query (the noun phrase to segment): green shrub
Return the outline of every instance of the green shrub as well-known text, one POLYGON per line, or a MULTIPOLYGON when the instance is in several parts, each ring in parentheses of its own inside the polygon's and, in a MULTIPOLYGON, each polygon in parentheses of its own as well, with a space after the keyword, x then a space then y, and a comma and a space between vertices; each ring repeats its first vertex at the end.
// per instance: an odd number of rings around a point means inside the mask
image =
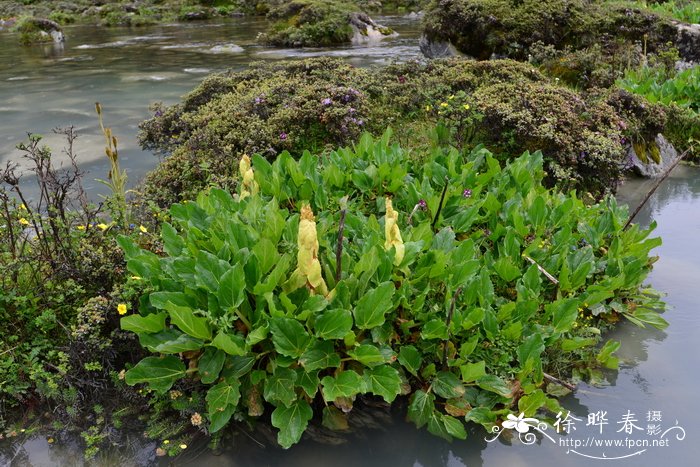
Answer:
POLYGON ((300 47, 305 46, 325 46, 350 42, 353 32, 350 22, 350 15, 360 10, 354 4, 335 0, 295 0, 290 2, 283 2, 267 14, 268 18, 275 22, 261 40, 272 45, 300 47))
POLYGON ((272 405, 271 422, 279 429, 278 442, 286 448, 299 441, 315 411, 331 429, 345 425, 356 397, 374 395, 391 404, 400 395, 409 396, 408 419, 447 439, 467 437, 463 421, 472 421, 490 428, 513 411, 530 417, 540 410, 560 411, 557 401, 548 396, 543 374, 556 368, 559 376, 594 374, 596 364, 616 368, 613 342, 596 351, 601 328, 623 316, 638 324, 667 325, 650 307, 659 305, 652 295, 639 289, 653 262, 648 252, 660 242, 638 226, 622 231, 627 214, 612 198, 588 207, 574 195, 543 189, 542 155, 526 153, 502 167, 483 146, 463 155, 455 149, 435 149, 418 165, 399 146, 389 144, 389 131, 378 141, 365 134, 354 149, 340 149, 319 160, 307 151, 297 162, 285 151, 271 163, 257 154, 252 160, 257 193, 238 197, 217 188, 202 192, 195 201, 171 206, 172 224, 162 224, 163 257, 141 249, 125 236, 119 239, 130 269, 154 289, 141 298, 138 311, 121 319, 122 328, 137 333, 141 344, 154 353, 126 372, 127 384, 147 383, 156 393, 187 387, 195 399, 206 401, 206 429, 212 434, 224 428, 233 417, 261 417, 272 405))
POLYGON ((457 121, 435 112, 440 103, 461 92, 481 119, 459 122, 470 135, 469 143, 481 142, 500 151, 503 158, 518 155, 523 150, 543 150, 549 178, 595 194, 614 190, 621 171, 616 166, 622 159, 620 118, 605 101, 606 97, 591 99, 549 80, 530 65, 507 60, 480 62, 461 60, 437 61, 426 64, 410 63, 368 70, 355 68, 340 60, 324 58, 287 63, 257 64, 242 72, 211 76, 184 98, 182 103, 168 108, 156 106, 154 118, 141 123, 141 146, 171 155, 147 177, 143 191, 147 197, 162 206, 193 197, 204 187, 212 185, 234 186, 232 179, 239 156, 258 152, 273 160, 283 149, 297 155, 307 148, 316 154, 330 145, 352 144, 363 129, 378 135, 387 123, 400 129, 399 138, 410 146, 420 146, 424 131, 439 121, 451 126, 457 121), (578 161, 582 151, 591 155, 585 162, 578 161))

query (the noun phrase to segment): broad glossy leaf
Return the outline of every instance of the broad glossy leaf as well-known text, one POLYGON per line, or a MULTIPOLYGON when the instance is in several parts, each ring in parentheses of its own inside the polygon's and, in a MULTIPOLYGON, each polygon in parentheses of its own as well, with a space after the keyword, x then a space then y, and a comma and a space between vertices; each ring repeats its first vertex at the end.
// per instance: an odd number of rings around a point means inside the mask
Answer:
POLYGON ((126 383, 132 386, 139 383, 146 383, 155 391, 162 394, 171 388, 175 381, 185 376, 185 365, 179 358, 172 356, 168 356, 163 358, 155 357, 147 357, 142 360, 135 366, 125 373, 125 379, 126 383))
POLYGON ((164 251, 171 257, 180 255, 185 245, 184 240, 178 234, 175 228, 167 222, 164 222, 161 226, 161 237, 163 240, 164 251))
POLYGON ((213 412, 209 412, 210 425, 208 429, 209 433, 215 433, 223 428, 227 425, 236 409, 235 406, 230 405, 220 411, 213 412))
POLYGON ((319 370, 309 372, 305 372, 303 368, 297 368, 297 380, 296 385, 302 388, 307 395, 311 398, 313 398, 317 392, 320 381, 318 376, 319 370))
POLYGON ((277 250, 276 246, 272 241, 267 238, 262 238, 253 248, 253 253, 257 258, 259 262, 261 273, 264 275, 276 264, 279 259, 280 255, 277 250))
POLYGON ((418 372, 422 364, 422 359, 421 355, 415 347, 411 346, 402 346, 399 352, 398 360, 401 365, 412 374, 415 376, 418 376, 418 372))
POLYGON ((448 338, 448 329, 446 324, 444 320, 440 319, 434 319, 429 321, 422 326, 421 333, 421 337, 426 340, 435 339, 439 339, 443 340, 448 338))
POLYGON ((485 361, 481 361, 473 363, 467 363, 460 366, 462 381, 467 382, 471 382, 476 380, 486 375, 485 366, 485 361))
POLYGON ((208 410, 210 414, 220 411, 223 411, 226 407, 231 406, 236 407, 240 399, 240 384, 237 380, 233 382, 223 381, 210 388, 207 392, 206 398, 208 410))
MULTIPOLYGON (((149 348, 152 348, 154 352, 169 354, 173 354, 197 350, 201 349, 204 345, 204 341, 192 337, 184 333, 178 335, 178 337, 173 340, 164 341, 159 343, 153 347, 154 346, 145 345, 149 348)), ((144 343, 146 336, 158 338, 163 333, 155 333, 157 334, 145 335, 140 335, 140 341, 144 343)))
POLYGON ((565 332, 571 329, 571 327, 576 320, 578 315, 578 299, 572 298, 570 299, 560 299, 546 306, 545 309, 552 314, 552 322, 555 332, 565 332))
POLYGON ((353 348, 346 353, 355 360, 367 366, 372 367, 379 365, 384 364, 386 361, 379 348, 373 345, 365 344, 353 348))
POLYGON ((244 340, 240 335, 230 334, 220 331, 210 344, 230 355, 237 356, 245 355, 246 351, 246 344, 244 340))
POLYGON ((279 429, 278 442, 283 448, 287 449, 299 441, 309 422, 313 416, 313 410, 305 399, 295 401, 291 406, 279 406, 273 411, 271 419, 272 425, 279 429))
POLYGON ((411 396, 407 416, 407 418, 415 423, 418 428, 420 428, 428 422, 435 409, 434 400, 435 402, 435 396, 431 393, 427 393, 422 390, 418 390, 411 396))
POLYGON ((246 285, 245 276, 242 265, 238 263, 231 268, 227 270, 221 278, 218 289, 217 296, 220 305, 223 309, 238 308, 245 298, 245 289, 246 285))
POLYGON ((255 362, 255 357, 246 355, 247 356, 238 356, 228 357, 221 374, 226 380, 236 380, 249 373, 255 362))
POLYGON ((265 382, 263 397, 269 402, 276 404, 282 404, 288 407, 298 398, 294 389, 297 377, 297 373, 292 369, 279 367, 275 369, 274 374, 268 378, 265 382))
POLYGON ((341 309, 335 309, 333 310, 328 310, 316 318, 314 325, 314 329, 317 336, 324 339, 342 339, 352 329, 353 321, 352 315, 350 311, 341 309))
POLYGON ((202 383, 206 384, 210 384, 217 380, 226 359, 226 354, 221 350, 211 347, 207 347, 198 362, 198 371, 202 383))
POLYGON ((437 374, 431 385, 434 392, 439 396, 446 399, 455 398, 463 396, 465 392, 464 386, 458 377, 453 373, 445 371, 439 371, 437 374))
POLYGON ((196 316, 193 309, 188 307, 179 306, 171 302, 167 302, 164 310, 169 312, 172 323, 176 325, 181 330, 191 336, 197 338, 207 340, 212 339, 211 327, 207 318, 196 316))
POLYGON ((281 354, 293 358, 299 358, 304 352, 311 341, 311 337, 306 331, 304 327, 299 321, 289 318, 277 317, 271 319, 270 326, 270 330, 272 334, 272 338, 275 349, 281 354))
POLYGON ((326 402, 332 402, 336 399, 342 397, 351 397, 359 393, 364 392, 365 386, 363 379, 359 374, 351 370, 341 372, 334 377, 330 376, 326 376, 321 380, 323 397, 326 402))
POLYGON ((507 383, 500 378, 494 375, 487 374, 476 381, 477 385, 483 389, 500 395, 504 397, 510 397, 512 389, 507 385, 507 383))
POLYGON ((194 307, 194 300, 183 292, 158 291, 160 292, 154 292, 149 295, 150 304, 154 307, 160 309, 166 309, 169 303, 184 307, 194 307))
POLYGON ((392 299, 395 289, 393 282, 384 282, 374 289, 367 293, 358 301, 354 311, 355 322, 358 328, 363 329, 369 329, 383 324, 385 320, 385 314, 393 307, 392 299))
POLYGON ((368 390, 374 394, 382 397, 386 402, 391 403, 401 392, 401 379, 397 370, 389 365, 383 365, 374 368, 365 370, 364 375, 367 385, 368 390))
POLYGON ((299 359, 299 363, 303 366, 306 371, 329 368, 335 368, 340 366, 340 357, 335 351, 333 342, 327 341, 315 341, 299 359))
POLYGON ((467 434, 466 430, 462 421, 454 417, 447 415, 442 414, 441 416, 443 425, 446 431, 450 436, 458 439, 463 440, 467 438, 467 434))
POLYGON ((165 323, 166 313, 162 312, 160 313, 152 313, 145 316, 137 315, 130 315, 121 318, 120 323, 122 329, 125 330, 137 333, 154 333, 159 332, 165 329, 165 323))
POLYGON ((534 416, 538 409, 546 404, 547 398, 546 394, 540 389, 538 389, 529 394, 521 397, 518 402, 518 407, 520 412, 525 414, 526 417, 530 417, 534 416))
POLYGON ((349 429, 349 426, 346 414, 342 412, 334 406, 330 405, 323 408, 322 417, 322 422, 323 426, 331 430, 336 431, 345 431, 349 429))

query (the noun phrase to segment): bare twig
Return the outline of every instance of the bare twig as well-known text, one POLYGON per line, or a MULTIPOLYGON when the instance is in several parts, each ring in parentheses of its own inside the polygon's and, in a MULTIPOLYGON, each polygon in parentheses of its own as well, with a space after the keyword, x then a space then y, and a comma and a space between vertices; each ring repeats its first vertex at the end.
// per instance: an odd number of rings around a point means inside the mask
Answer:
POLYGON ((562 386, 572 391, 576 391, 576 386, 571 384, 571 383, 566 382, 546 373, 543 373, 543 377, 547 380, 551 382, 562 386))
POLYGON ((536 265, 539 271, 545 275, 552 283, 558 286, 559 285, 559 281, 552 275, 547 271, 533 259, 526 255, 522 256, 532 264, 536 265))
POLYGON ((445 176, 445 185, 442 192, 439 205, 432 223, 431 225, 431 229, 435 230, 434 229, 437 222, 442 209, 447 190, 449 186, 449 178, 445 176))
POLYGON ((679 164, 692 149, 692 146, 683 152, 679 158, 668 168, 651 189, 646 195, 642 201, 637 207, 624 225, 623 230, 626 230, 631 224, 634 219, 648 201, 653 194, 663 182, 670 174, 675 167, 679 164))

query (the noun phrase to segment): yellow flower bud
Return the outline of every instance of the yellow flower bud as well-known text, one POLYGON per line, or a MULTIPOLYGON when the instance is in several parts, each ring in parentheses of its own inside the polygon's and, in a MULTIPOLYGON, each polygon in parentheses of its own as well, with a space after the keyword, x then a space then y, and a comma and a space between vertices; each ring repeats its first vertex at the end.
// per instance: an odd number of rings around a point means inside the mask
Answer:
POLYGON ((241 186, 240 199, 244 199, 248 196, 257 194, 259 190, 259 186, 254 179, 254 173, 249 156, 244 154, 241 158, 239 164, 239 170, 241 178, 241 186))
POLYGON ((396 266, 400 265, 403 259, 405 251, 405 247, 401 235, 398 224, 398 212, 393 210, 392 202, 390 198, 386 197, 385 235, 386 239, 385 244, 385 251, 395 247, 395 254, 394 263, 396 266))
POLYGON ((310 289, 312 293, 316 292, 325 296, 328 295, 328 290, 324 280, 321 274, 321 267, 318 257, 319 246, 317 236, 315 219, 312 211, 309 205, 302 206, 298 231, 298 238, 297 269, 293 272, 291 277, 285 285, 285 289, 291 291, 305 285, 310 289))

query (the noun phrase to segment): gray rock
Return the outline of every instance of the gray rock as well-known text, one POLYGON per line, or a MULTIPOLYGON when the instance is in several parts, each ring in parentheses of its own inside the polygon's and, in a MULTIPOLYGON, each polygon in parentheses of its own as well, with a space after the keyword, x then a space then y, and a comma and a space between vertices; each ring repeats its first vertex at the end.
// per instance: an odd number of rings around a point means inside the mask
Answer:
POLYGON ((674 22, 678 32, 676 44, 680 54, 684 61, 695 62, 700 62, 700 24, 690 24, 678 22, 674 22))
POLYGON ((397 35, 394 31, 377 23, 364 13, 353 13, 350 17, 350 24, 353 30, 353 36, 351 40, 353 44, 364 44, 377 42, 386 37, 393 37, 397 35))
POLYGON ((671 143, 667 141, 663 135, 659 134, 655 139, 655 144, 658 144, 660 155, 660 163, 658 164, 653 161, 649 160, 645 163, 639 159, 632 145, 628 150, 627 156, 630 165, 630 169, 642 177, 653 178, 661 176, 679 157, 678 153, 671 143))
POLYGON ((424 56, 431 59, 458 56, 462 55, 455 47, 455 46, 448 41, 434 41, 430 39, 425 34, 421 36, 419 42, 419 47, 424 56))

